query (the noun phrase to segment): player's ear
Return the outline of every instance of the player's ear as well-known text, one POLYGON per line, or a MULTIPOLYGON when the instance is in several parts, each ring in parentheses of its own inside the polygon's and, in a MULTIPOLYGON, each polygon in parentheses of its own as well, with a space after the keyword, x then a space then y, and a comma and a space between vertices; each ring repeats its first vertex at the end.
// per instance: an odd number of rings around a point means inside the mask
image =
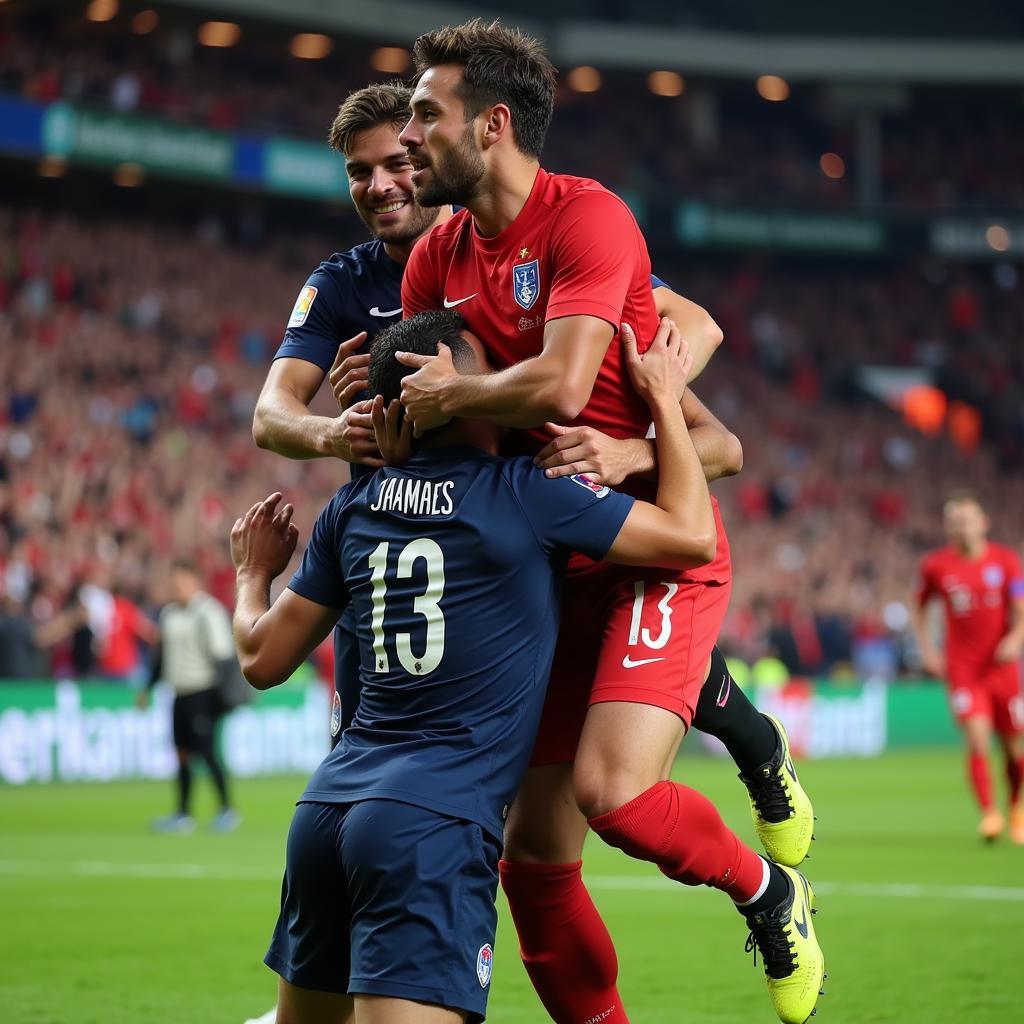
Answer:
POLYGON ((485 149, 498 143, 504 137, 511 132, 511 112, 507 104, 499 103, 489 108, 486 122, 482 139, 482 144, 485 149))

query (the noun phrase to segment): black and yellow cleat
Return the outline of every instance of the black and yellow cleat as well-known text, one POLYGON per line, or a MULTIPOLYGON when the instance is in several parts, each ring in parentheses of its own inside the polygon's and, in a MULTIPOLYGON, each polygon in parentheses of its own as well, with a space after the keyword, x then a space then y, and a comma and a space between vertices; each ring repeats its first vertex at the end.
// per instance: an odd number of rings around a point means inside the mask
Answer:
POLYGON ((770 996, 779 1019, 785 1024, 802 1024, 815 1014, 818 996, 824 994, 822 986, 825 979, 824 958, 816 937, 812 921, 814 897, 812 888, 802 874, 789 868, 778 867, 786 875, 789 887, 786 897, 775 907, 747 917, 750 932, 745 949, 754 953, 755 960, 760 952, 770 996))
POLYGON ((774 757, 749 775, 739 774, 749 793, 752 820, 759 839, 769 857, 779 864, 794 867, 800 864, 807 856, 810 844, 813 839, 814 815, 811 802, 799 781, 792 759, 786 732, 781 723, 771 715, 764 714, 764 718, 772 725, 778 736, 778 745, 774 757))

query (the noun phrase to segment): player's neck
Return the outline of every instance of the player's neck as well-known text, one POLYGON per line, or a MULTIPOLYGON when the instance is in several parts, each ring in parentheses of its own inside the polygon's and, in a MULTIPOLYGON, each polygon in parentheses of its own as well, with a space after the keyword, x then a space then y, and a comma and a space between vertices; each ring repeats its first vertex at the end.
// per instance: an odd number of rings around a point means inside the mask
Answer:
POLYGON ((434 227, 445 222, 453 216, 453 208, 449 205, 439 208, 437 217, 431 225, 424 232, 408 242, 384 242, 384 249, 389 258, 399 265, 404 267, 407 263, 412 250, 419 240, 434 227))
POLYGON ((976 559, 983 556, 987 547, 987 538, 984 538, 979 541, 963 545, 959 544, 955 545, 958 552, 962 557, 969 559, 976 559))
POLYGON ((484 237, 493 237, 506 229, 521 213, 529 198, 540 169, 539 163, 534 159, 517 154, 502 165, 495 163, 488 172, 487 185, 481 194, 465 204, 473 216, 477 231, 484 237))
POLYGON ((450 447, 471 447, 479 449, 486 454, 498 455, 500 431, 492 424, 481 421, 455 419, 448 427, 432 431, 422 439, 422 449, 427 450, 450 447))

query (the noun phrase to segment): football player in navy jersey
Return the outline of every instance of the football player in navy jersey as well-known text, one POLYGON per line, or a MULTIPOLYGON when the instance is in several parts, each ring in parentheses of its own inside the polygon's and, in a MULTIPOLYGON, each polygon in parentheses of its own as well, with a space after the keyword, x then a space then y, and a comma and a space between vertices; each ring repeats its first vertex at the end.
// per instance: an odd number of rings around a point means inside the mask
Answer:
MULTIPOLYGON (((289 835, 280 915, 266 961, 280 976, 278 1020, 294 1024, 438 1024, 484 1020, 493 960, 497 867, 504 819, 525 769, 538 723, 558 629, 560 572, 572 550, 629 564, 685 568, 707 563, 714 555, 716 532, 706 480, 679 405, 693 361, 674 324, 666 320, 642 360, 630 329, 622 331, 631 378, 656 424, 660 473, 655 505, 634 499, 580 476, 550 478, 528 458, 498 459, 499 427, 461 419, 429 433, 401 468, 381 468, 342 487, 317 520, 299 571, 272 605, 270 586, 291 560, 299 536, 280 494, 271 495, 235 523, 231 540, 239 590, 233 627, 242 670, 258 689, 280 684, 330 631, 346 606, 353 610, 361 657, 362 694, 353 722, 314 774, 296 809, 289 835)), ((462 373, 487 372, 483 350, 452 310, 421 315, 386 329, 372 346, 369 379, 378 431, 397 420, 401 380, 410 371, 395 360, 395 351, 434 354, 441 338, 462 373)))
MULTIPOLYGON (((253 436, 259 446, 296 459, 335 457, 351 463, 353 476, 382 465, 373 434, 368 403, 363 400, 369 344, 378 331, 401 318, 401 282, 405 264, 416 241, 432 227, 450 218, 451 207, 425 209, 412 202, 411 163, 398 135, 410 116, 411 90, 398 82, 372 85, 350 94, 341 106, 328 135, 331 146, 344 156, 354 208, 374 238, 321 263, 301 289, 254 412, 253 436), (315 415, 308 407, 327 375, 343 410, 336 417, 315 415)), ((557 438, 556 473, 568 472, 564 463, 575 461, 579 472, 596 473, 609 480, 625 478, 637 453, 646 456, 648 450, 586 429, 557 438)), ((671 291, 660 279, 651 278, 659 313, 675 320, 689 345, 697 375, 722 339, 722 332, 704 309, 671 291)), ((336 690, 331 719, 332 739, 351 721, 358 699, 357 655, 351 616, 345 615, 334 635, 336 690)), ((690 427, 715 436, 721 443, 699 446, 711 478, 738 470, 742 457, 734 438, 690 396, 700 418, 691 420, 690 427)))

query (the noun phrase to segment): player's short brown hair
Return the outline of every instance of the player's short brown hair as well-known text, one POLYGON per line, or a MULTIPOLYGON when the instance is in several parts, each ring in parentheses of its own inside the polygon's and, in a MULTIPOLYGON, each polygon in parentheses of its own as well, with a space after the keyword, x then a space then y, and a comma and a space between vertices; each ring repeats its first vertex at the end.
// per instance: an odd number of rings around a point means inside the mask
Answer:
POLYGON ((510 108, 513 135, 518 149, 527 156, 540 157, 553 112, 557 72, 540 41, 495 20, 488 23, 477 17, 459 26, 443 28, 423 34, 415 42, 413 52, 417 78, 430 68, 445 65, 460 65, 464 71, 458 94, 464 103, 467 122, 489 106, 502 102, 510 108))
POLYGON ((328 133, 329 146, 347 157, 356 133, 385 124, 391 124, 398 128, 404 126, 411 116, 410 103, 412 91, 400 81, 392 81, 368 86, 350 93, 341 105, 328 133))
POLYGON ((969 488, 959 488, 949 493, 943 502, 943 506, 951 504, 973 503, 981 509, 985 509, 977 492, 969 488))
POLYGON ((424 311, 390 325, 375 336, 371 344, 367 386, 370 396, 382 395, 386 404, 400 397, 402 380, 416 370, 396 361, 395 353, 401 351, 422 355, 432 356, 438 353, 438 344, 443 342, 450 348, 454 366, 465 373, 475 373, 476 357, 472 348, 462 335, 464 324, 462 316, 454 310, 424 311))

